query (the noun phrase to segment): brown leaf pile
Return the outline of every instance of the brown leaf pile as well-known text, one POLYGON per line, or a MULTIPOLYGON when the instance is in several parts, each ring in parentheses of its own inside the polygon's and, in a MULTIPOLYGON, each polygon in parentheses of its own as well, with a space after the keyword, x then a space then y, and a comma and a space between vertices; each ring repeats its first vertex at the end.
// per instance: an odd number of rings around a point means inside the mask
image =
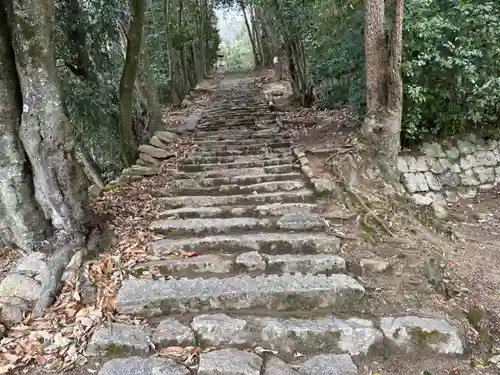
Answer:
MULTIPOLYGON (((129 183, 124 186, 110 189, 92 202, 92 209, 107 221, 115 243, 96 259, 86 262, 83 267, 83 273, 65 281, 59 297, 43 318, 34 319, 28 314, 22 323, 12 327, 7 332, 0 324, 0 374, 10 373, 15 370, 19 373, 30 373, 36 368, 59 373, 83 365, 87 362, 85 351, 89 338, 103 321, 135 322, 131 317, 117 315, 115 309, 116 295, 122 283, 128 276, 130 270, 135 264, 155 258, 148 253, 148 243, 153 239, 153 234, 149 229, 150 222, 156 219, 158 210, 153 192, 173 186, 175 173, 191 145, 192 141, 191 137, 184 137, 181 141, 171 147, 176 156, 167 160, 161 167, 160 175, 129 183), (90 285, 95 292, 90 299, 81 289, 81 285, 90 285)), ((202 109, 208 102, 210 95, 217 86, 220 76, 199 85, 200 90, 189 96, 194 105, 181 111, 186 115, 202 109)), ((186 355, 185 361, 192 362, 192 358, 198 354, 194 347, 186 355)), ((174 110, 164 112, 167 120, 174 110)), ((187 257, 196 255, 187 253, 181 255, 187 257)), ((158 353, 162 356, 170 356, 165 353, 158 353)))

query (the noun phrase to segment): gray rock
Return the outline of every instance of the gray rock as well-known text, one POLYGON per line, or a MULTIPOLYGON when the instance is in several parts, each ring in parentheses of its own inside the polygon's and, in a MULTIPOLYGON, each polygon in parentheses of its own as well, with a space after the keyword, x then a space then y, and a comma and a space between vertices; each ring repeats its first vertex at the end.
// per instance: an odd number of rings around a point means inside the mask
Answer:
POLYGON ((470 142, 466 140, 458 140, 457 143, 457 147, 462 155, 472 154, 472 153, 476 152, 477 149, 475 145, 470 142))
POLYGON ((489 168, 483 167, 477 167, 473 169, 473 170, 481 184, 490 183, 494 182, 495 178, 495 175, 494 168, 490 167, 489 168))
POLYGON ((145 359, 138 357, 131 357, 127 358, 113 359, 104 363, 97 375, 191 375, 191 372, 185 367, 170 359, 164 359, 151 358, 145 359))
POLYGON ((439 191, 442 189, 443 185, 441 182, 433 173, 429 172, 425 172, 424 174, 428 185, 431 190, 435 191, 439 191))
POLYGON ((158 348, 162 348, 170 346, 191 346, 197 344, 193 330, 180 322, 177 319, 169 317, 161 321, 158 326, 154 329, 152 339, 153 344, 158 348))
POLYGON ((266 255, 268 268, 268 272, 273 272, 292 273, 296 272, 312 274, 332 273, 332 272, 336 273, 344 271, 346 267, 345 260, 341 257, 330 254, 316 254, 312 255, 290 254, 284 254, 282 255, 266 255))
POLYGON ((191 325, 203 346, 214 346, 218 347, 228 345, 234 346, 238 345, 251 346, 255 340, 252 337, 251 329, 245 320, 236 318, 232 318, 224 314, 215 314, 211 315, 201 315, 194 318, 191 325))
POLYGON ((446 157, 446 155, 443 151, 440 144, 436 142, 432 142, 434 143, 423 143, 421 147, 422 152, 428 156, 436 158, 446 157))
POLYGON ((249 272, 260 271, 264 271, 266 268, 266 264, 262 257, 260 253, 256 251, 246 252, 239 255, 236 259, 236 264, 245 268, 249 272))
POLYGON ((283 215, 299 211, 302 212, 316 212, 319 208, 317 204, 301 203, 273 203, 275 204, 261 205, 255 207, 254 212, 258 212, 262 216, 283 216, 283 215))
POLYGON ((324 351, 347 352, 353 355, 366 354, 375 345, 382 341, 382 334, 373 325, 371 321, 360 319, 351 319, 345 320, 332 317, 313 319, 278 318, 266 317, 264 318, 246 318, 257 326, 257 332, 261 332, 261 341, 263 345, 277 351, 292 354, 296 352, 307 353, 312 353, 324 351))
POLYGON ((312 182, 314 186, 315 191, 319 194, 326 194, 331 193, 333 192, 335 188, 333 184, 330 180, 322 178, 320 179, 313 179, 312 182))
POLYGON ((302 165, 309 165, 309 162, 306 156, 301 156, 299 159, 299 161, 301 164, 302 165))
POLYGON ((159 169, 157 167, 153 166, 146 166, 134 165, 131 167, 123 170, 123 175, 126 176, 151 176, 156 175, 159 173, 159 169))
POLYGON ((17 297, 10 296, 12 297, 4 297, 0 298, 0 321, 8 326, 15 325, 21 322, 24 317, 24 313, 29 311, 29 303, 24 299, 17 297))
POLYGON ((424 174, 419 172, 415 173, 407 173, 402 175, 402 182, 408 192, 408 193, 425 192, 429 190, 429 188, 424 174))
POLYGON ((40 297, 42 289, 41 283, 34 278, 35 274, 32 274, 33 277, 26 272, 25 274, 13 273, 8 274, 2 281, 0 284, 0 298, 6 298, 15 297, 23 299, 29 301, 36 301, 40 297))
POLYGON ((87 348, 87 355, 91 356, 106 355, 117 357, 122 357, 128 355, 140 355, 147 354, 150 349, 148 343, 148 339, 151 335, 151 331, 148 327, 128 325, 118 323, 114 323, 107 327, 101 327, 93 334, 87 348))
POLYGON ((268 357, 263 375, 299 375, 299 373, 292 368, 287 364, 279 358, 275 356, 268 357))
POLYGON ((325 222, 319 214, 307 212, 294 212, 289 214, 283 215, 277 222, 277 226, 279 229, 298 230, 302 230, 321 229, 326 226, 325 222))
POLYGON ((453 171, 449 171, 442 174, 436 176, 438 180, 442 186, 457 187, 460 183, 460 178, 457 173, 451 172, 453 171))
POLYGON ((263 362, 262 358, 255 354, 228 348, 228 349, 217 350, 200 354, 199 360, 198 375, 259 375, 260 373, 263 362))
POLYGON ((339 239, 334 236, 321 233, 288 233, 284 237, 282 233, 251 233, 253 234, 229 235, 205 236, 201 237, 192 237, 177 239, 164 239, 153 242, 149 246, 152 252, 160 255, 177 251, 181 248, 187 251, 208 251, 206 250, 229 251, 257 251, 274 252, 278 249, 294 253, 301 253, 305 252, 316 253, 326 252, 327 253, 335 253, 339 250, 340 243, 339 239))
POLYGON ((179 136, 176 134, 171 132, 165 131, 157 131, 154 135, 154 137, 157 137, 162 143, 167 144, 173 143, 178 141, 179 140, 179 136))
POLYGON ((303 165, 302 164, 301 169, 306 176, 310 179, 311 179, 315 176, 314 175, 312 168, 308 165, 303 165))
POLYGON ((475 197, 477 194, 477 190, 476 188, 464 187, 458 187, 457 190, 457 195, 458 195, 460 199, 464 199, 471 198, 475 197))
POLYGON ((453 163, 451 163, 449 171, 454 173, 458 173, 462 172, 462 170, 459 163, 455 162, 453 163))
POLYGON ((207 219, 203 218, 177 219, 164 219, 155 221, 150 224, 151 230, 163 234, 169 234, 173 232, 177 234, 200 234, 205 232, 218 233, 225 233, 235 229, 240 230, 248 230, 261 228, 266 222, 258 219, 245 217, 236 217, 232 218, 211 218, 207 219))
POLYGON ((427 168, 430 172, 438 174, 446 172, 450 168, 451 164, 448 159, 439 159, 428 157, 424 157, 427 165, 427 168))
POLYGON ((477 165, 475 166, 493 166, 497 165, 497 158, 494 152, 492 151, 479 151, 475 154, 477 165))
POLYGON ((158 148, 166 149, 170 147, 169 145, 163 142, 155 135, 153 135, 149 141, 149 143, 150 145, 155 147, 158 148))
POLYGON ((142 145, 138 147, 138 152, 147 154, 157 159, 165 159, 176 155, 174 153, 161 148, 156 147, 149 145, 142 145))
POLYGON ((402 156, 398 156, 397 159, 397 170, 401 173, 406 173, 410 172, 410 170, 407 162, 406 157, 402 156))
POLYGON ((441 204, 435 202, 435 203, 432 204, 432 208, 434 213, 434 216, 439 219, 443 220, 448 218, 448 211, 447 213, 446 207, 441 204))
POLYGON ((360 263, 361 267, 362 267, 372 272, 377 273, 382 273, 386 271, 390 268, 390 264, 388 261, 381 259, 369 258, 365 258, 367 259, 362 259, 360 263))
POLYGON ((453 160, 458 158, 460 156, 460 152, 457 147, 450 147, 450 148, 446 150, 446 154, 448 157, 449 158, 453 160))
POLYGON ((188 312, 209 311, 215 309, 226 309, 267 308, 279 310, 286 310, 300 308, 304 306, 323 308, 346 305, 350 305, 357 302, 364 294, 364 289, 354 278, 341 274, 336 274, 331 276, 296 275, 278 276, 273 275, 252 277, 246 276, 232 277, 221 279, 212 278, 208 279, 153 280, 145 279, 130 279, 124 282, 118 293, 116 309, 123 314, 143 314, 147 315, 176 312, 188 312))
POLYGON ((458 202, 460 198, 459 197, 456 191, 456 190, 449 189, 445 189, 443 193, 444 193, 444 198, 445 198, 447 202, 458 202))
POLYGON ((416 204, 422 206, 428 206, 433 203, 433 199, 430 197, 419 194, 412 194, 411 197, 415 203, 416 204))
POLYGON ((161 161, 155 158, 148 154, 144 153, 141 152, 139 155, 139 161, 140 161, 144 162, 138 165, 150 165, 155 166, 157 167, 161 165, 161 161))
POLYGON ((44 281, 49 275, 48 266, 46 260, 46 254, 39 252, 35 252, 24 257, 17 263, 11 273, 17 273, 32 277, 36 280, 40 281, 44 281))
POLYGON ((460 158, 460 165, 461 169, 465 171, 479 165, 474 154, 468 154, 470 155, 466 155, 460 158))
POLYGON ((495 170, 495 183, 500 183, 500 167, 496 167, 495 170))
POLYGON ((357 375, 359 371, 349 355, 345 354, 336 355, 330 354, 332 355, 319 355, 310 359, 302 364, 299 372, 304 375, 357 375))
POLYGON ((402 350, 406 352, 414 351, 416 346, 429 348, 439 353, 448 354, 463 354, 464 350, 462 342, 457 328, 451 325, 443 319, 422 318, 414 316, 397 317, 386 317, 381 319, 380 326, 386 338, 393 348, 402 350))
POLYGON ((185 98, 181 103, 181 106, 184 108, 188 108, 192 106, 193 104, 192 102, 185 98))
POLYGON ((159 269, 160 273, 165 276, 169 276, 176 273, 185 273, 189 272, 200 273, 228 273, 233 270, 234 260, 229 256, 210 255, 201 255, 193 257, 177 259, 164 259, 137 264, 134 268, 137 274, 140 274, 142 269, 143 270, 154 267, 159 269))
MULTIPOLYGON (((417 164, 417 159, 413 156, 403 156, 402 158, 405 160, 408 168, 408 172, 416 172, 420 171, 419 166, 418 162, 417 164)), ((425 168, 426 168, 425 163, 424 164, 424 168, 425 168)), ((423 170, 425 171, 427 169, 425 169, 423 170)))
POLYGON ((461 185, 468 187, 469 186, 476 186, 481 184, 476 175, 472 169, 468 169, 461 173, 459 176, 461 180, 461 185))
POLYGON ((94 198, 99 197, 102 191, 102 189, 98 186, 94 184, 93 184, 89 187, 88 191, 89 197, 94 198))
POLYGON ((433 202, 437 204, 439 204, 443 206, 446 206, 447 203, 445 198, 443 194, 440 192, 429 192, 424 195, 428 198, 432 199, 433 202))

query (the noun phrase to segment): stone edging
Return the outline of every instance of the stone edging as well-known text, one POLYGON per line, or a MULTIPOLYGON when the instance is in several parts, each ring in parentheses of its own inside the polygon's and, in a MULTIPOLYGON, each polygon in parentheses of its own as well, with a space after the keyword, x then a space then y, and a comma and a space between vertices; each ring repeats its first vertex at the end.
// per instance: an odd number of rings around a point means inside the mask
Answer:
POLYGON ((306 176, 308 180, 312 185, 316 194, 318 195, 322 195, 334 192, 334 184, 330 180, 323 178, 316 178, 312 169, 309 164, 309 161, 304 151, 298 147, 293 147, 293 152, 297 158, 299 162, 302 173, 306 176))

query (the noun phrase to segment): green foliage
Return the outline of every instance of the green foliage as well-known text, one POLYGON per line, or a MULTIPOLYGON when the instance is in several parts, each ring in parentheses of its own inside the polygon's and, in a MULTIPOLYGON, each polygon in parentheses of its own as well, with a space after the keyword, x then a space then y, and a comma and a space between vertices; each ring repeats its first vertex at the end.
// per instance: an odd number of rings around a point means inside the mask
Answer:
MULTIPOLYGON (((485 131, 491 131, 498 123, 500 87, 500 28, 500 8, 492 1, 470 0, 405 0, 405 7, 403 72, 404 94, 403 140, 407 142, 419 141, 427 136, 439 136, 455 134, 474 126, 485 131)), ((362 112, 365 104, 365 79, 363 37, 364 14, 362 3, 356 2, 338 4, 317 0, 311 7, 315 8, 315 27, 309 34, 307 55, 314 81, 320 89, 319 106, 334 107, 338 105, 350 105, 362 112)))

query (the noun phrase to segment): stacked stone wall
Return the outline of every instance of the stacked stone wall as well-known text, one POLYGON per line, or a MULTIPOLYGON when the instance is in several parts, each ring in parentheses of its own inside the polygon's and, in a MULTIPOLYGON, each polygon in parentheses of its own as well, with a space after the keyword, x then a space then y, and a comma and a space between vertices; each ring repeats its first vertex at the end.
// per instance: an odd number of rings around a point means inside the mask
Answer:
POLYGON ((455 202, 460 199, 474 197, 479 191, 491 189, 500 182, 500 143, 496 140, 484 140, 473 135, 469 135, 460 139, 439 143, 426 143, 421 146, 419 154, 406 155, 402 154, 398 158, 397 170, 401 173, 400 178, 406 190, 415 200, 418 204, 429 205, 433 203, 444 204, 451 202, 455 202))

